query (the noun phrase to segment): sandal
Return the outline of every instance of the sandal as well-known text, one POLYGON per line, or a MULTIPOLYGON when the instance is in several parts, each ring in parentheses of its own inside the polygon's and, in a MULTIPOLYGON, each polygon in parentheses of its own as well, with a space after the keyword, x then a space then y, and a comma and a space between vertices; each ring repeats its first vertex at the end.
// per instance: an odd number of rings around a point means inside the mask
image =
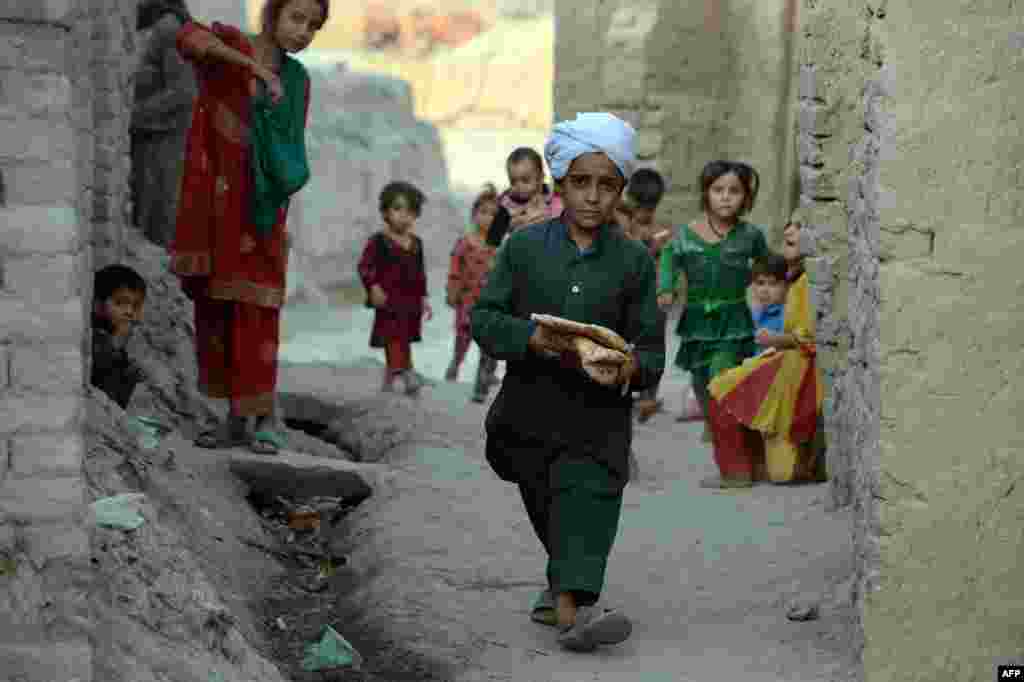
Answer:
POLYGON ((284 445, 283 440, 279 434, 269 430, 261 430, 254 433, 249 443, 250 450, 256 454, 276 455, 284 445))
POLYGON ((577 609, 576 621, 573 626, 563 629, 558 638, 559 644, 571 651, 589 652, 601 645, 611 645, 618 644, 628 639, 632 633, 632 623, 625 615, 615 609, 604 609, 594 606, 584 606, 577 609))
POLYGON ((530 618, 533 622, 552 627, 557 627, 558 623, 557 609, 554 596, 550 590, 544 590, 535 600, 531 610, 530 618))

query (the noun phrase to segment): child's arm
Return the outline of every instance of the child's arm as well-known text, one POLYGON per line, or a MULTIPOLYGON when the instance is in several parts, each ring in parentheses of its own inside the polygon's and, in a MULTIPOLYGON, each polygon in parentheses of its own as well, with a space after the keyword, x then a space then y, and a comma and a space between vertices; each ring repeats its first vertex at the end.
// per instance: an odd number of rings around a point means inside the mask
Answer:
MULTIPOLYGON (((659 280, 657 289, 659 306, 667 306, 676 301, 676 290, 681 278, 685 281, 685 273, 677 268, 676 247, 674 241, 670 241, 661 248, 658 272, 659 280)), ((686 298, 685 293, 679 297, 684 305, 686 298)))
POLYGON ((242 67, 250 70, 252 74, 266 83, 268 92, 275 103, 283 96, 283 87, 277 75, 272 71, 264 67, 257 61, 225 43, 214 31, 199 23, 190 20, 177 32, 176 43, 177 49, 183 58, 199 65, 211 65, 218 62, 242 67))
POLYGON ((464 272, 462 266, 463 247, 464 241, 461 237, 456 243, 451 255, 447 286, 447 299, 446 301, 449 306, 454 306, 458 304, 464 288, 464 272))
POLYGON ((369 296, 369 303, 374 307, 380 307, 386 303, 386 295, 379 283, 377 262, 378 258, 377 250, 378 236, 375 235, 369 239, 360 260, 358 268, 359 276, 369 296))

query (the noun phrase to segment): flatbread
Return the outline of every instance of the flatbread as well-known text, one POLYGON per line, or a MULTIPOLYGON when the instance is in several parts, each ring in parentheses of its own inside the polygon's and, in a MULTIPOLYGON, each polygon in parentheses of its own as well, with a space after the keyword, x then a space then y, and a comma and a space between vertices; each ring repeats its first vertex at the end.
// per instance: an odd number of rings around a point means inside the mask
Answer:
POLYGON ((532 314, 531 319, 540 324, 560 333, 587 338, 607 348, 624 353, 629 351, 629 346, 621 336, 612 330, 599 325, 586 324, 551 315, 539 314, 532 314))

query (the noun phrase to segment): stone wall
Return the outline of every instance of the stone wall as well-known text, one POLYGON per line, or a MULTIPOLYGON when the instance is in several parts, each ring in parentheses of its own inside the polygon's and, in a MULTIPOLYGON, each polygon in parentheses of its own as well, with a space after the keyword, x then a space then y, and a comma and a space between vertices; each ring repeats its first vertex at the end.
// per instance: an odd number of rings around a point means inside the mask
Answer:
POLYGON ((643 166, 657 168, 669 182, 662 217, 674 223, 688 221, 701 210, 697 178, 705 162, 722 157, 748 161, 762 174, 760 198, 750 219, 776 233, 795 205, 796 175, 792 160, 794 103, 789 93, 793 44, 793 2, 789 0, 688 0, 681 2, 646 0, 640 2, 556 3, 554 114, 557 120, 571 118, 579 111, 609 109, 632 123, 638 129, 638 150, 643 166))
POLYGON ((864 603, 865 671, 870 680, 993 680, 996 657, 1021 657, 1023 637, 1020 559, 1024 554, 1024 497, 1021 425, 1024 409, 1016 394, 1024 365, 1021 347, 1024 240, 1024 143, 1020 94, 1024 89, 1024 6, 1019 2, 969 2, 910 0, 899 3, 862 2, 862 28, 873 64, 889 75, 885 80, 867 79, 865 125, 872 132, 886 130, 875 179, 879 232, 870 241, 880 259, 882 392, 880 485, 881 571, 864 603))
POLYGON ((89 127, 90 115, 86 108, 91 44, 101 22, 91 21, 103 10, 94 2, 9 0, 0 7, 0 173, 4 190, 0 210, 0 261, 3 278, 0 294, 0 668, 7 679, 89 682, 92 678, 92 647, 86 636, 90 616, 82 600, 92 579, 89 540, 80 522, 84 504, 82 424, 87 318, 90 211, 95 199, 84 191, 94 180, 79 173, 93 144, 76 136, 76 132, 89 127))

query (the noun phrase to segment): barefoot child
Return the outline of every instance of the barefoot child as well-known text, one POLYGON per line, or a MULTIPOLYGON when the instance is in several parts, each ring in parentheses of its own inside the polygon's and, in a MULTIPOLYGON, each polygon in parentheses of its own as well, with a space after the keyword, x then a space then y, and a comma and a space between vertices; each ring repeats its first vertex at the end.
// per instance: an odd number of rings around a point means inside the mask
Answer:
POLYGON ((146 283, 138 273, 125 265, 113 265, 100 269, 95 276, 92 321, 93 334, 92 347, 92 364, 90 382, 105 393, 123 409, 127 408, 136 385, 143 380, 145 373, 138 363, 125 351, 125 346, 134 328, 141 320, 146 293, 146 283))
POLYGON ((385 227, 369 239, 358 266, 360 277, 368 293, 368 305, 376 310, 370 341, 371 348, 384 348, 386 361, 382 390, 391 392, 395 378, 402 378, 406 394, 416 396, 422 385, 413 368, 410 343, 421 341, 422 320, 432 318, 432 311, 427 296, 427 285, 422 240, 412 232, 426 198, 419 189, 407 182, 391 182, 380 193, 379 206, 385 227))
MULTIPOLYGON (((709 381, 723 371, 736 366, 755 352, 753 323, 746 296, 751 280, 751 259, 763 256, 767 251, 766 237, 759 228, 741 219, 753 209, 759 185, 757 172, 746 164, 729 161, 714 161, 706 165, 699 178, 704 215, 684 226, 662 251, 658 294, 659 302, 664 308, 674 303, 678 279, 684 275, 687 284, 683 312, 677 328, 681 341, 675 365, 691 373, 695 392, 706 416, 709 397, 707 389, 709 381)), ((749 487, 750 481, 733 480, 722 470, 722 476, 703 480, 702 487, 749 487)))
POLYGON ((709 385, 717 458, 737 477, 758 478, 757 451, 749 445, 744 429, 751 429, 763 438, 764 461, 767 478, 774 483, 825 481, 825 473, 813 446, 823 402, 823 388, 816 366, 815 321, 799 243, 800 223, 791 221, 784 233, 783 254, 788 267, 787 279, 790 283, 786 296, 783 331, 758 330, 757 344, 769 351, 719 375, 709 385))
POLYGON ((228 400, 228 420, 198 435, 197 446, 218 449, 248 442, 254 453, 275 454, 283 443, 274 415, 281 310, 286 293, 287 253, 286 224, 290 198, 310 178, 304 137, 310 99, 310 78, 301 63, 290 56, 306 49, 328 17, 328 0, 268 0, 263 6, 260 33, 250 35, 218 22, 209 27, 189 20, 177 34, 178 51, 193 65, 200 87, 188 136, 170 268, 179 278, 194 307, 200 390, 209 397, 228 400), (251 437, 247 433, 247 419, 256 418, 251 437))
MULTIPOLYGON (((488 185, 474 201, 472 209, 472 222, 475 230, 458 239, 452 252, 447 287, 447 304, 455 309, 455 342, 454 355, 446 373, 446 380, 455 382, 462 363, 472 343, 469 313, 478 298, 488 272, 492 266, 495 249, 487 243, 487 235, 498 209, 498 194, 493 185, 488 185)), ((481 397, 479 385, 474 392, 474 399, 481 398, 486 395, 486 390, 481 397)), ((482 357, 481 365, 487 360, 482 357)))

